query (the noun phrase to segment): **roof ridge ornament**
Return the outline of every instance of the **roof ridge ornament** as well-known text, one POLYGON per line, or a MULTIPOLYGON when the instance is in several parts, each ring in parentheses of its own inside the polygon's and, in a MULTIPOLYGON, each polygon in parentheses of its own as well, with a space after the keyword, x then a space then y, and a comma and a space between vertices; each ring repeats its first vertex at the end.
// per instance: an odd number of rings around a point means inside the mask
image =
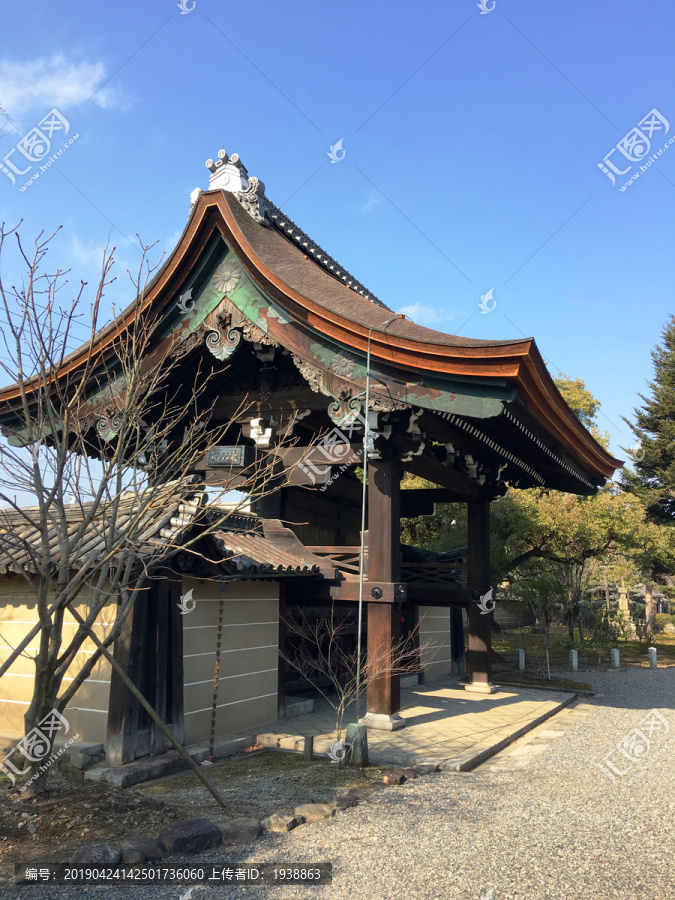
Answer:
MULTIPOLYGON (((352 275, 300 228, 279 208, 265 196, 265 184, 256 177, 248 177, 248 172, 238 154, 228 155, 224 148, 219 151, 217 160, 208 159, 205 166, 210 170, 209 190, 221 190, 232 193, 247 213, 258 223, 267 227, 272 226, 303 251, 307 259, 311 259, 338 281, 350 288, 367 300, 388 310, 389 308, 352 275)), ((202 191, 198 188, 191 193, 190 214, 194 211, 202 191)))
POLYGON ((206 160, 206 166, 210 171, 209 190, 223 190, 232 193, 251 217, 260 224, 267 225, 266 214, 269 202, 265 196, 265 184, 256 177, 249 178, 247 170, 237 153, 228 156, 226 150, 220 149, 217 160, 210 159, 206 160))

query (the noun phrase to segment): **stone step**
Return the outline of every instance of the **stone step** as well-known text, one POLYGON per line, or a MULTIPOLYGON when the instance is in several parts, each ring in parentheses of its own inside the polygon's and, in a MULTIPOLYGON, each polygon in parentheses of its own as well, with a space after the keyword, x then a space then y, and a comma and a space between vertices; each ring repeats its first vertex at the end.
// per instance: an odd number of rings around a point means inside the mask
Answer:
MULTIPOLYGON (((84 780, 105 782, 123 788, 187 770, 187 764, 176 751, 172 750, 157 756, 140 759, 122 766, 113 766, 103 763, 93 766, 84 772, 84 780)), ((214 760, 224 759, 250 747, 256 743, 256 735, 248 735, 233 739, 223 738, 215 741, 213 756, 214 760)), ((196 744, 186 748, 193 760, 200 764, 209 758, 209 744, 196 744)))
POLYGON ((288 719, 294 718, 312 713, 314 708, 314 700, 290 696, 285 698, 285 710, 283 718, 288 719))

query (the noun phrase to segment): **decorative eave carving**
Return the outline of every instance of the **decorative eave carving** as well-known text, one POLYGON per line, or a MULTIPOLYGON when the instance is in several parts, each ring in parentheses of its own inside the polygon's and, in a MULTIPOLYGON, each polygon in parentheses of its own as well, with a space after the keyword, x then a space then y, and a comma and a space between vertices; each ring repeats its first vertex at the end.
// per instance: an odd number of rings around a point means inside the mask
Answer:
POLYGON ((417 442, 416 449, 408 451, 401 459, 402 464, 411 462, 413 458, 422 454, 426 446, 426 435, 422 432, 417 423, 424 411, 422 408, 416 408, 411 413, 407 431, 411 438, 417 442))
POLYGON ((205 342, 207 348, 216 359, 223 361, 228 359, 233 355, 240 343, 242 336, 242 332, 239 328, 216 327, 207 333, 205 342))
POLYGON ((264 195, 265 191, 265 184, 254 176, 249 181, 248 186, 245 191, 237 192, 234 195, 243 207, 256 222, 263 225, 267 225, 266 216, 266 212, 269 207, 269 202, 264 195))
POLYGON ((369 407, 371 411, 382 412, 391 412, 397 410, 402 410, 410 408, 408 403, 379 395, 375 395, 371 394, 369 398, 369 407))
MULTIPOLYGON (((328 406, 328 413, 332 421, 340 428, 350 428, 362 413, 365 396, 364 392, 354 393, 356 385, 346 385, 331 389, 327 386, 324 375, 328 375, 330 381, 339 377, 332 364, 329 372, 311 363, 294 353, 292 357, 294 363, 311 389, 333 399, 328 406)), ((369 408, 371 413, 389 412, 408 408, 407 403, 377 395, 371 395, 369 399, 369 408)), ((351 367, 350 374, 356 363, 356 356, 353 364, 349 354, 342 352, 339 356, 338 369, 345 371, 351 367)))
POLYGON ((276 341, 260 328, 256 325, 248 320, 244 320, 234 327, 241 328, 242 335, 246 341, 258 345, 265 345, 277 348, 280 344, 276 341))
POLYGON ((308 362, 296 354, 292 354, 292 360, 314 393, 321 393, 327 396, 332 396, 331 392, 325 387, 323 380, 323 370, 320 368, 308 362))
POLYGON ((96 422, 96 432, 103 440, 109 442, 119 433, 121 426, 121 419, 119 413, 116 409, 107 408, 98 418, 96 422))

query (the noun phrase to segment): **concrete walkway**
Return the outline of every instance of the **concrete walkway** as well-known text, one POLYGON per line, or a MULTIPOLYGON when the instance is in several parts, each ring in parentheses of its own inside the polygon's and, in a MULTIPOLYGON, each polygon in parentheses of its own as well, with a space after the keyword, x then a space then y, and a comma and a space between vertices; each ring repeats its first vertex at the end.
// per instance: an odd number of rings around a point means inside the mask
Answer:
MULTIPOLYGON (((413 765, 423 763, 437 763, 450 770, 469 770, 499 751, 573 701, 576 693, 509 687, 490 695, 474 694, 465 691, 457 676, 447 676, 437 681, 401 690, 402 714, 407 726, 395 732, 368 729, 368 744, 370 761, 377 764, 413 765)), ((221 760, 257 744, 264 746, 303 752, 305 734, 314 736, 314 755, 326 753, 337 741, 335 714, 326 700, 315 701, 312 713, 278 721, 269 725, 216 739, 213 758, 221 760)), ((84 780, 103 781, 119 787, 127 787, 186 770, 186 765, 175 750, 156 756, 144 758, 122 766, 112 766, 104 761, 84 771, 84 780)), ((197 764, 209 758, 210 750, 207 742, 185 747, 197 764)), ((356 715, 347 713, 343 729, 356 715)))
MULTIPOLYGON (((396 732, 368 730, 368 745, 371 762, 410 765, 426 762, 442 764, 445 769, 464 770, 471 769, 573 701, 575 693, 509 687, 490 695, 476 694, 465 691, 456 676, 447 676, 439 680, 424 685, 401 690, 401 715, 406 721, 406 726, 396 732)), ((314 753, 323 753, 336 742, 335 714, 325 700, 315 701, 314 713, 287 720, 280 720, 256 737, 259 744, 292 750, 303 750, 305 735, 314 735, 314 753)), ((353 721, 353 716, 346 715, 345 722, 353 721)))

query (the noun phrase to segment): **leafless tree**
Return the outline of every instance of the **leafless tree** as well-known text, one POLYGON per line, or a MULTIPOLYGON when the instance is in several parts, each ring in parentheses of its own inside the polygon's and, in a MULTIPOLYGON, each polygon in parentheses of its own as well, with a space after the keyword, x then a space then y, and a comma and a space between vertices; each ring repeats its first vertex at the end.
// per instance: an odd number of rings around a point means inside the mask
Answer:
MULTIPOLYGON (((32 697, 24 718, 26 739, 54 711, 61 714, 118 636, 136 600, 176 550, 195 553, 195 542, 226 526, 226 520, 237 508, 219 502, 234 485, 227 477, 205 508, 203 488, 195 483, 194 469, 209 448, 222 443, 233 421, 248 412, 246 402, 229 422, 214 423, 209 387, 216 373, 199 363, 187 385, 183 365, 188 351, 180 334, 159 335, 160 321, 146 309, 146 289, 153 270, 148 261, 148 247, 141 246, 141 259, 135 279, 136 299, 128 311, 100 329, 104 297, 113 279, 114 249, 106 250, 90 310, 84 313, 85 283, 63 308, 60 299, 67 284, 64 270, 47 271, 47 256, 53 236, 40 235, 28 252, 15 229, 0 228, 0 260, 11 242, 26 273, 21 287, 9 287, 0 279, 4 350, 0 355, 0 367, 12 389, 5 389, 0 403, 4 438, 0 471, 0 557, 9 561, 5 569, 22 576, 39 622, 14 646, 0 669, 0 677, 22 654, 36 665, 32 697), (159 522, 179 499, 192 530, 178 529, 179 538, 153 540, 159 522), (107 632, 80 668, 74 662, 105 607, 112 611, 107 632), (76 321, 84 320, 89 332, 85 352, 69 353, 76 321), (28 495, 32 498, 28 508, 17 497, 28 495), (103 334, 105 350, 97 350, 103 334), (27 649, 36 638, 37 651, 27 649)), ((272 451, 248 468, 236 471, 236 489, 244 495, 260 497, 275 489, 272 451)), ((30 794, 44 791, 48 771, 30 783, 30 794)), ((49 745, 39 758, 51 752, 55 735, 49 735, 49 745)))
POLYGON ((430 641, 419 647, 417 625, 407 637, 369 653, 363 648, 359 668, 358 650, 348 646, 347 635, 353 630, 353 620, 346 618, 338 620, 333 608, 324 616, 311 622, 303 612, 298 618, 284 618, 281 623, 286 632, 286 646, 280 648, 280 657, 300 674, 327 701, 334 711, 336 719, 337 742, 341 740, 347 714, 353 712, 362 691, 375 681, 388 676, 401 676, 419 673, 420 655, 424 650, 428 659, 432 659, 433 649, 430 641))

